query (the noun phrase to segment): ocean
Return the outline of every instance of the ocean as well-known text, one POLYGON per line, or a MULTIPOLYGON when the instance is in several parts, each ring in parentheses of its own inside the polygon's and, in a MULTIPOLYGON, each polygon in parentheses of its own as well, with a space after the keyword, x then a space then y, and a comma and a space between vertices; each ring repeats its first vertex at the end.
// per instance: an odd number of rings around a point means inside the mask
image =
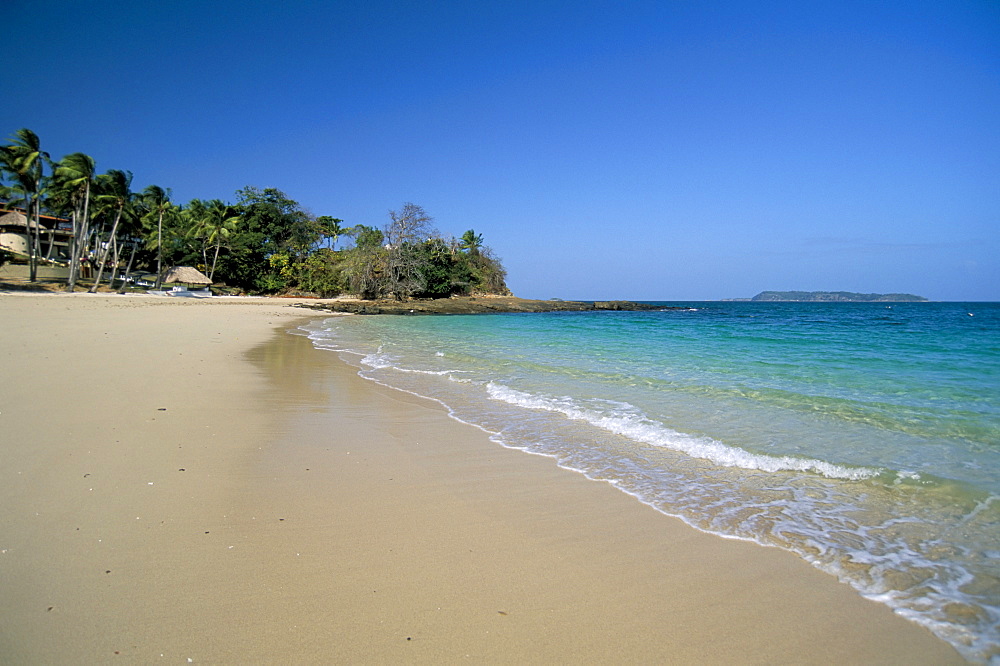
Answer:
POLYGON ((641 312, 588 312, 446 316, 340 316, 312 323, 304 329, 318 349, 336 351, 366 379, 440 401, 454 418, 486 430, 497 444, 552 458, 563 468, 612 485, 636 499, 705 532, 788 550, 953 644, 970 662, 1000 662, 1000 303, 804 303, 694 302, 661 304, 684 309, 641 312))

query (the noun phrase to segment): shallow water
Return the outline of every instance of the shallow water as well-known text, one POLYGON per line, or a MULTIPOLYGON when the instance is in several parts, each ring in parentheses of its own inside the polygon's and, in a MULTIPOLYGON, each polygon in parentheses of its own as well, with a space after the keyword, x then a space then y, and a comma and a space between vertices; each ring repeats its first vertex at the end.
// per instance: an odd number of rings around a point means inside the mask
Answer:
POLYGON ((501 445, 555 458, 561 466, 610 483, 642 501, 703 531, 788 549, 930 629, 974 662, 1000 661, 1000 343, 1000 304, 900 303, 687 303, 688 310, 421 317, 336 317, 307 327, 316 347, 337 351, 366 378, 443 402, 454 417, 487 430, 501 445))

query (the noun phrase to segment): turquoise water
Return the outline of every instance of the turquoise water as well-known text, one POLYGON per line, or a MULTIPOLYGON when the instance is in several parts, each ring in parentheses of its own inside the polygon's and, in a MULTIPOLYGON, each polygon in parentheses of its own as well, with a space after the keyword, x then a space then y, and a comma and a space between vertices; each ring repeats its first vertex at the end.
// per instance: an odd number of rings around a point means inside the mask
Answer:
POLYGON ((443 402, 455 418, 482 427, 501 445, 553 457, 562 467, 611 484, 640 500, 703 531, 790 550, 950 642, 972 661, 1000 663, 1000 303, 859 304, 712 302, 682 304, 686 310, 423 317, 335 317, 307 328, 316 347, 337 351, 366 378, 443 402))

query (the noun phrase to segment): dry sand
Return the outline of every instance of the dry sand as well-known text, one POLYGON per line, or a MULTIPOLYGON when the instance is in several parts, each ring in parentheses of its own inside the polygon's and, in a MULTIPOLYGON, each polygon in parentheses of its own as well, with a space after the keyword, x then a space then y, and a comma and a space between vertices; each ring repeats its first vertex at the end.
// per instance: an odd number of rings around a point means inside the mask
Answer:
POLYGON ((598 663, 961 663, 955 650, 788 553, 705 535, 656 512, 611 487, 559 469, 549 459, 500 448, 478 430, 453 421, 433 403, 363 381, 332 353, 315 351, 306 338, 286 334, 305 314, 279 300, 207 301, 79 294, 34 296, 0 295, 0 658, 2 663, 598 663))

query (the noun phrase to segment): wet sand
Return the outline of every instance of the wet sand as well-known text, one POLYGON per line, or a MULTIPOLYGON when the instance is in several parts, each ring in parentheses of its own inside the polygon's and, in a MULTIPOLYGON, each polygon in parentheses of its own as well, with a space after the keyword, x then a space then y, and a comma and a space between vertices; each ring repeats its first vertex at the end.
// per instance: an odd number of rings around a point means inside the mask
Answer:
POLYGON ((951 647, 788 553, 701 534, 610 487, 557 468, 551 460, 501 448, 477 429, 452 421, 437 404, 362 380, 333 353, 314 350, 307 339, 285 333, 308 314, 281 300, 196 300, 79 294, 34 296, 0 295, 0 637, 0 662, 11 663, 415 663, 489 662, 494 663, 962 663, 951 647))

